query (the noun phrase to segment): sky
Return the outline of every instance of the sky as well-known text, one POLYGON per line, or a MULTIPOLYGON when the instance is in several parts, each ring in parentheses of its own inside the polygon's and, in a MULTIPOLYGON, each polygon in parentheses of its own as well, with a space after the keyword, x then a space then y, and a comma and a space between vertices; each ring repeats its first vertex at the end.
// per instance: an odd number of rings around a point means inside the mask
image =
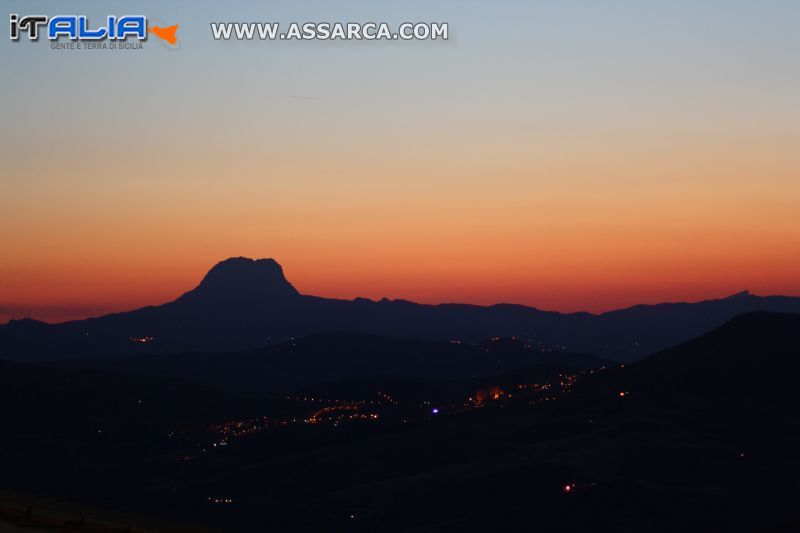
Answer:
POLYGON ((560 1, 330 1, 60 2, 8 1, 9 14, 86 14, 92 20, 133 12, 179 27, 180 51, 169 50, 151 38, 142 50, 51 50, 47 42, 0 40, 0 215, 0 323, 16 315, 59 321, 166 302, 191 289, 214 263, 231 256, 272 257, 282 264, 289 280, 303 293, 342 298, 402 298, 421 302, 522 303, 545 309, 601 311, 636 304, 716 298, 747 289, 758 294, 800 294, 800 2, 783 0, 560 1), (448 42, 222 42, 211 39, 210 21, 449 22, 448 42))

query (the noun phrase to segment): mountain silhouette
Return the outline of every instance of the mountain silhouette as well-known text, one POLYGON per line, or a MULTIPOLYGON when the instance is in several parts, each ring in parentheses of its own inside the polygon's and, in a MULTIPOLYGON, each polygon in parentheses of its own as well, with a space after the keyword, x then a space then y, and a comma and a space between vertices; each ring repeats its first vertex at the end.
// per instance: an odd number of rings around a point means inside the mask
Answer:
POLYGON ((536 350, 587 353, 622 361, 632 361, 709 331, 735 316, 752 311, 800 312, 800 298, 777 296, 760 297, 744 292, 726 298, 695 303, 672 303, 638 306, 600 314, 551 312, 512 303, 483 306, 463 304, 424 305, 402 300, 332 299, 300 294, 287 280, 280 265, 274 259, 250 259, 241 257, 228 259, 213 266, 197 287, 170 303, 100 317, 52 325, 30 320, 12 321, 0 327, 0 358, 20 360, 42 360, 116 354, 232 351, 256 349, 316 333, 350 331, 382 336, 476 343, 489 337, 515 337, 536 350))
POLYGON ((213 267, 206 275, 197 287, 181 296, 176 302, 185 305, 237 305, 262 302, 275 302, 299 296, 298 292, 285 277, 281 266, 273 259, 261 259, 255 260, 243 257, 226 259, 213 267))

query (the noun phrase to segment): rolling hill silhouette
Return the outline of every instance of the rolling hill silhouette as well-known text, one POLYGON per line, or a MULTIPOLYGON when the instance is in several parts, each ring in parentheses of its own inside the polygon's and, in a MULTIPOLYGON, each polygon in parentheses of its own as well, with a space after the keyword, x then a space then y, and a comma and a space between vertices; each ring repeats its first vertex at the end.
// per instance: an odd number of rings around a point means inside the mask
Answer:
POLYGON ((800 406, 800 399, 795 392, 796 380, 800 373, 800 315, 759 311, 737 316, 718 328, 679 345, 656 353, 635 364, 627 366, 624 372, 617 372, 623 384, 615 388, 643 391, 648 397, 675 396, 688 394, 693 397, 709 395, 717 397, 755 398, 760 402, 773 402, 783 405, 800 406))
POLYGON ((313 333, 349 331, 385 336, 440 340, 459 340, 472 343, 494 336, 516 337, 538 349, 590 353, 623 361, 637 360, 648 354, 686 340, 718 326, 738 314, 754 310, 800 312, 800 298, 776 296, 760 297, 745 292, 727 298, 696 303, 642 305, 601 314, 550 312, 520 305, 506 304, 483 306, 460 304, 424 305, 402 300, 330 299, 301 294, 287 281, 279 264, 271 259, 254 260, 240 257, 223 261, 212 268, 198 286, 170 303, 78 321, 52 325, 30 320, 12 321, 0 327, 0 358, 20 360, 41 360, 103 354, 249 350, 283 342, 313 333))
POLYGON ((306 387, 343 380, 373 380, 384 377, 418 380, 448 380, 492 376, 529 367, 568 369, 598 368, 612 363, 589 355, 560 352, 539 352, 527 348, 519 342, 511 339, 498 339, 474 345, 404 338, 381 337, 357 333, 326 333, 316 334, 259 350, 227 353, 195 353, 152 355, 136 355, 68 360, 55 365, 60 366, 157 379, 171 378, 237 392, 256 394, 297 392, 306 387))

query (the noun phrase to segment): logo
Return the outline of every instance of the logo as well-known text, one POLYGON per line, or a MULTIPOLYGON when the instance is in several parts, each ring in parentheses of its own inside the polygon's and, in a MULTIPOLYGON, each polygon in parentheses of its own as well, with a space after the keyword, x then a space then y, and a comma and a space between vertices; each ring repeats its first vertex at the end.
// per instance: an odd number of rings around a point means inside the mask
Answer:
POLYGON ((162 40, 169 44, 174 46, 178 44, 176 36, 176 32, 180 25, 176 24, 171 26, 166 27, 162 27, 155 25, 149 29, 149 32, 152 33, 162 40))
POLYGON ((51 43, 51 48, 82 48, 81 43, 94 43, 94 46, 85 46, 85 48, 118 48, 135 49, 142 48, 142 42, 146 41, 151 33, 170 49, 180 49, 180 44, 176 34, 179 24, 169 26, 155 25, 148 27, 148 17, 141 15, 131 15, 121 16, 109 15, 102 24, 92 25, 86 15, 62 15, 50 17, 43 15, 21 16, 17 14, 10 14, 10 40, 19 41, 22 35, 27 35, 28 41, 38 41, 41 35, 45 35, 48 40, 54 42, 64 38, 69 41, 68 46, 57 46, 51 43))

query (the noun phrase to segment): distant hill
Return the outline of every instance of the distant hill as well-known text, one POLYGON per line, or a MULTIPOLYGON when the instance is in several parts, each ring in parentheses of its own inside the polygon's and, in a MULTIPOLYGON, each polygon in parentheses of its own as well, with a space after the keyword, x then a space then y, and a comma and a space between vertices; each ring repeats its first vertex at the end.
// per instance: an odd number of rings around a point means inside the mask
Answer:
POLYGON ((800 375, 800 315, 768 312, 751 312, 734 318, 718 328, 689 341, 657 353, 633 365, 628 366, 622 375, 630 387, 647 392, 651 395, 666 393, 673 395, 687 392, 697 396, 707 394, 717 396, 729 395, 755 397, 768 401, 790 402, 794 405, 800 405, 800 400, 795 391, 796 381, 800 375))
MULTIPOLYGON (((737 316, 716 329, 673 347, 658 352, 639 362, 610 370, 583 388, 576 401, 585 402, 581 395, 601 395, 612 404, 621 403, 631 412, 667 414, 684 424, 693 419, 702 419, 707 429, 717 426, 738 435, 747 435, 743 440, 755 442, 765 447, 778 438, 771 432, 782 432, 800 439, 800 420, 797 415, 800 399, 796 392, 797 379, 800 374, 800 314, 779 313, 758 311, 737 316), (609 392, 627 392, 623 399, 609 392)), ((599 404, 596 396, 590 403, 599 404)))
POLYGON ((49 368, 0 360, 0 401, 4 406, 0 411, 0 419, 5 426, 13 429, 13 435, 38 434, 50 439, 66 435, 79 434, 95 440, 107 438, 135 438, 135 431, 156 431, 167 432, 184 425, 199 424, 245 412, 251 405, 206 386, 183 383, 173 379, 147 378, 102 373, 89 369, 71 369, 49 368))
POLYGON ((326 333, 316 334, 278 345, 254 351, 218 353, 191 353, 171 355, 144 355, 68 360, 54 365, 146 378, 173 378, 237 392, 253 394, 268 394, 296 392, 312 385, 348 380, 373 380, 380 377, 428 381, 481 378, 529 367, 545 367, 552 369, 598 368, 610 362, 589 355, 560 352, 541 352, 532 349, 513 339, 496 339, 473 345, 414 339, 375 336, 358 333, 326 333))
POLYGON ((353 331, 375 335, 475 343, 490 337, 515 337, 536 349, 590 353, 623 361, 631 361, 686 340, 718 326, 738 314, 754 311, 800 312, 800 298, 777 296, 760 297, 745 292, 719 300, 639 306, 601 314, 550 312, 520 305, 504 304, 485 306, 458 304, 424 305, 401 300, 336 300, 300 294, 286 279, 280 265, 272 259, 231 258, 214 266, 197 287, 170 303, 96 318, 52 325, 30 320, 13 321, 0 327, 0 358, 19 360, 42 360, 118 354, 232 351, 260 348, 315 333, 353 331))

